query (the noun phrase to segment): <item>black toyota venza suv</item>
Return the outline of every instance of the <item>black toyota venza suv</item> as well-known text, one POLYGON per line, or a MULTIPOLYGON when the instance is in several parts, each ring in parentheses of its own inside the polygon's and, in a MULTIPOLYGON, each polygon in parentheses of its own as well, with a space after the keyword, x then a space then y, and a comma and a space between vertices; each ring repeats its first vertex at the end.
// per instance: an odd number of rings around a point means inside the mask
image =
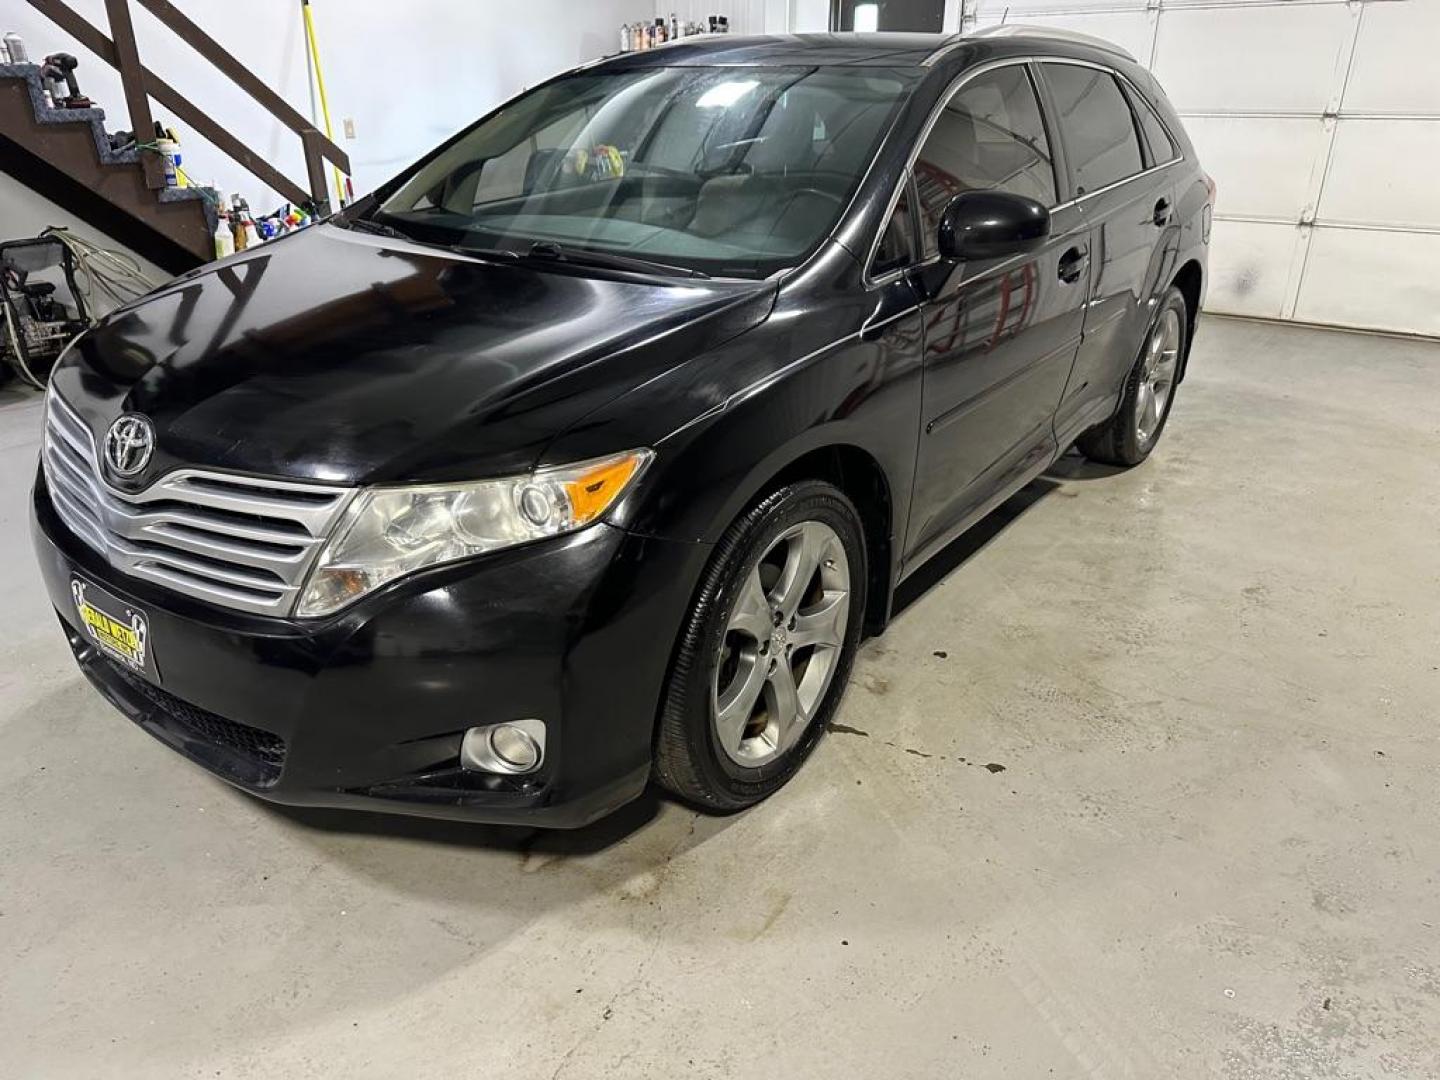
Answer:
POLYGON ((1203 290, 1213 190, 1172 108, 1146 69, 1106 43, 1015 29, 961 37, 834 35, 693 40, 576 69, 513 99, 329 222, 189 273, 108 318, 74 342, 52 376, 32 516, 40 566, 77 661, 104 696, 151 734, 243 789, 275 800, 507 822, 578 826, 637 796, 650 779, 702 807, 731 811, 775 792, 813 751, 840 701, 861 634, 883 629, 897 583, 1072 446, 1111 465, 1141 463, 1161 435, 1181 380, 1203 290))

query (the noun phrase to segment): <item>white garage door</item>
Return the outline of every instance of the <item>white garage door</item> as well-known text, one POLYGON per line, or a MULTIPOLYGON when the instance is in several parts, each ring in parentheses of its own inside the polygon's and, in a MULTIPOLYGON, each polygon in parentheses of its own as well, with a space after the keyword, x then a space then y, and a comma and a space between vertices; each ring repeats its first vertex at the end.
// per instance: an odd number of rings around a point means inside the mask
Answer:
POLYGON ((1207 307, 1221 312, 1440 336, 1440 0, 1039 0, 965 0, 966 28, 1005 22, 1056 26, 1104 37, 1120 45, 1153 70, 1180 113, 1205 167, 1219 184, 1207 307))

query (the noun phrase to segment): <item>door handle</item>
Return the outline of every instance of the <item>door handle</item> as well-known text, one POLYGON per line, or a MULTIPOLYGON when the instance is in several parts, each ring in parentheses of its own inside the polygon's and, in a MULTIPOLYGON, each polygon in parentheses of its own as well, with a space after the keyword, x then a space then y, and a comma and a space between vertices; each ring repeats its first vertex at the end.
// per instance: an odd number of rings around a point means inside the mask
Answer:
POLYGON ((1170 199, 1161 197, 1154 206, 1152 221, 1156 226, 1163 226, 1168 223, 1170 214, 1170 199))
POLYGON ((1059 279, 1066 283, 1073 283, 1079 280, 1084 272, 1089 258, 1087 249, 1079 246, 1069 249, 1059 258, 1057 271, 1059 279))

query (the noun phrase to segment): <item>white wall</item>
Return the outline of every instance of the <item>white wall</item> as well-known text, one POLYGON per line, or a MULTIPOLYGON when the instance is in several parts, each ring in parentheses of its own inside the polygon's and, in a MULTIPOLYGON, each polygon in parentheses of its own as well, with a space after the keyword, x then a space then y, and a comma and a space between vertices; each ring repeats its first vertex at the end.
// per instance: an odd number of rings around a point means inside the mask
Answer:
MULTIPOLYGON (((513 94, 575 64, 616 51, 620 23, 654 17, 655 0, 414 0, 312 0, 336 142, 350 155, 357 194, 370 190, 423 152, 513 94), (355 120, 356 140, 343 138, 342 118, 355 120)), ((131 4, 142 61, 302 187, 308 186, 299 139, 136 4, 131 4)), ((299 0, 250 0, 240 3, 175 0, 178 7, 305 116, 311 115, 310 89, 299 0)), ((118 75, 25 2, 6 0, 2 29, 20 32, 33 58, 57 50, 78 55, 81 89, 105 109, 111 131, 130 127, 118 75)), ((275 207, 281 200, 238 165, 178 124, 186 167, 201 183, 216 179, 226 192, 242 191, 255 209, 275 207)), ((103 0, 67 0, 87 21, 109 33, 103 0)), ((156 118, 168 119, 153 102, 156 118)))
POLYGON ((829 28, 831 7, 831 0, 790 0, 790 31, 798 33, 826 32, 829 28))
POLYGON ((981 26, 1002 21, 1050 25, 1099 35, 1120 44, 1153 70, 1183 118, 1202 163, 1219 184, 1207 306, 1222 312, 1440 336, 1440 219, 1433 178, 1440 169, 1440 84, 1434 51, 1440 42, 1440 0, 1091 0, 966 0, 981 26))

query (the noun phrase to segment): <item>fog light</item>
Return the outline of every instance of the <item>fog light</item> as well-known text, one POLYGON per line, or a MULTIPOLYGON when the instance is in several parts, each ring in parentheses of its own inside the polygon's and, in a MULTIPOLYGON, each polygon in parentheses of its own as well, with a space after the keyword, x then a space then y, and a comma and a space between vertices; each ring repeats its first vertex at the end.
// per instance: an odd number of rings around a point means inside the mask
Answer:
POLYGON ((543 721, 536 719, 524 719, 504 723, 472 728, 467 731, 462 742, 460 758, 462 767, 472 770, 514 775, 533 772, 543 763, 545 743, 545 726, 543 721))

